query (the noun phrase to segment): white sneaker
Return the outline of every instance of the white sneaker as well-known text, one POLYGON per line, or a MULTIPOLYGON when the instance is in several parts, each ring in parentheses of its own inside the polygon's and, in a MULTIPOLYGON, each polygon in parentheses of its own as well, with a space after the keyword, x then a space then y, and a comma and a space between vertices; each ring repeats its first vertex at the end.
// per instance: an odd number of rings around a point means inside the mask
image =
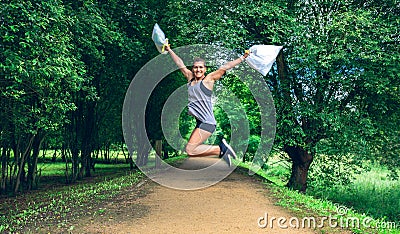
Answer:
POLYGON ((224 159, 230 167, 232 165, 231 158, 232 156, 235 160, 237 158, 236 155, 236 154, 232 148, 226 141, 225 139, 222 139, 222 143, 220 145, 220 157, 224 159))
POLYGON ((227 149, 225 153, 226 154, 230 155, 235 159, 237 158, 236 154, 232 148, 226 141, 225 139, 222 139, 223 144, 225 145, 227 149))
POLYGON ((229 154, 224 154, 222 158, 225 160, 229 167, 231 167, 232 164, 231 159, 229 154))

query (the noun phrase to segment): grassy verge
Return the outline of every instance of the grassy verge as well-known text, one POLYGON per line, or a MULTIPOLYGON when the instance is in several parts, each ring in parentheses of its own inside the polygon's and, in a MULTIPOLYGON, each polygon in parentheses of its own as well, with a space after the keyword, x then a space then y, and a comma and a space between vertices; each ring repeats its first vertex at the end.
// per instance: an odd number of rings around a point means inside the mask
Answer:
POLYGON ((337 201, 350 207, 360 212, 368 214, 375 217, 379 217, 396 222, 400 224, 400 180, 392 180, 387 177, 389 171, 379 166, 375 165, 371 170, 371 171, 360 174, 353 183, 346 186, 340 186, 314 189, 310 192, 319 197, 334 201, 337 201))
MULTIPOLYGON (((122 170, 126 165, 98 165, 98 173, 105 172, 118 174, 111 176, 102 176, 98 175, 96 179, 88 179, 72 185, 53 188, 46 191, 35 191, 29 194, 24 194, 17 197, 2 199, 0 206, 0 233, 7 233, 24 232, 25 228, 44 224, 61 227, 68 225, 68 222, 84 214, 97 212, 96 207, 103 202, 118 195, 125 189, 133 186, 141 181, 145 176, 138 170, 134 171, 122 170)), ((48 164, 47 171, 53 171, 56 175, 60 166, 56 163, 53 165, 48 164)), ((168 159, 166 163, 173 163, 183 159, 180 157, 168 159)))
MULTIPOLYGON (((257 174, 270 182, 273 182, 275 185, 268 184, 273 195, 277 200, 277 205, 284 207, 292 211, 297 216, 301 226, 304 219, 305 224, 311 223, 323 233, 339 233, 345 230, 351 231, 353 233, 381 233, 383 234, 400 233, 400 224, 395 222, 387 221, 386 218, 378 219, 356 211, 353 209, 341 204, 322 198, 318 199, 309 195, 299 193, 282 186, 282 180, 277 184, 273 181, 279 181, 279 178, 261 170, 257 174)), ((241 163, 238 166, 248 169, 249 165, 241 163)), ((353 200, 358 198, 353 197, 353 200)))
POLYGON ((118 194, 121 189, 132 186, 140 181, 143 176, 138 170, 123 176, 112 179, 104 178, 104 181, 95 183, 85 183, 73 185, 52 190, 46 192, 44 191, 30 194, 26 194, 15 198, 9 198, 2 204, 0 209, 5 212, 0 218, 0 232, 14 232, 23 231, 25 227, 35 225, 38 223, 52 223, 59 226, 65 225, 64 221, 73 219, 73 217, 85 212, 89 211, 99 203, 118 194))

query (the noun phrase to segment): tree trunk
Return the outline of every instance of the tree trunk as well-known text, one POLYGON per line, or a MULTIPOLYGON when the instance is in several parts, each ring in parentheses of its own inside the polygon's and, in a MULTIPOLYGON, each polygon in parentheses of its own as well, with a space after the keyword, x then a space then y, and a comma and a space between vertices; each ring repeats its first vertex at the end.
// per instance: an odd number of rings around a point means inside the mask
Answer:
POLYGON ((19 136, 17 141, 16 137, 14 132, 12 135, 11 133, 11 147, 13 151, 14 158, 13 161, 13 165, 10 166, 10 185, 13 186, 15 185, 15 179, 17 175, 16 175, 18 171, 18 167, 21 155, 20 145, 21 139, 23 137, 19 136))
POLYGON ((57 156, 57 149, 58 148, 54 149, 54 153, 53 153, 51 161, 54 162, 56 162, 57 156))
POLYGON ((136 133, 137 145, 136 150, 137 148, 137 154, 136 165, 138 166, 142 166, 147 165, 149 153, 151 149, 151 146, 149 142, 147 142, 148 140, 146 132, 138 131, 136 133))
POLYGON ((95 124, 96 123, 95 116, 95 104, 96 103, 92 102, 88 104, 87 105, 87 115, 84 121, 84 127, 82 143, 81 155, 82 165, 81 169, 81 173, 83 176, 83 170, 85 173, 85 177, 91 177, 91 166, 92 162, 91 155, 94 148, 94 144, 95 124))
POLYGON ((91 155, 91 151, 90 146, 88 146, 82 150, 82 162, 81 173, 79 174, 83 175, 83 170, 85 173, 85 177, 91 177, 91 160, 92 162, 91 155))
POLYGON ((70 147, 71 151, 71 160, 72 164, 71 179, 70 181, 73 183, 74 182, 78 179, 79 171, 79 150, 77 146, 78 145, 74 145, 70 147))
POLYGON ((136 164, 139 166, 143 166, 147 165, 148 161, 149 151, 150 153, 151 147, 149 147, 145 144, 139 144, 138 146, 137 157, 136 164))
POLYGON ((292 166, 291 175, 289 180, 286 186, 290 188, 298 191, 304 193, 307 188, 307 181, 308 171, 313 160, 314 155, 303 148, 298 146, 287 146, 283 149, 289 156, 292 160, 292 166))
POLYGON ((3 145, 1 157, 1 181, 0 194, 3 190, 5 193, 6 189, 7 173, 7 164, 9 156, 9 149, 3 145))
POLYGON ((155 147, 156 152, 155 163, 155 168, 159 169, 160 167, 161 169, 162 161, 161 163, 162 159, 162 151, 163 149, 162 144, 162 140, 156 140, 155 147))
POLYGON ((104 147, 104 159, 106 162, 110 162, 111 161, 110 158, 110 146, 107 142, 104 147))
POLYGON ((134 163, 133 156, 133 152, 131 153, 129 153, 128 157, 128 161, 130 166, 130 170, 132 170, 136 169, 136 165, 134 163))
POLYGON ((28 190, 34 189, 33 188, 33 186, 36 180, 37 164, 39 156, 41 145, 43 141, 44 138, 41 133, 38 133, 33 142, 32 147, 32 157, 29 159, 28 164, 28 173, 27 177, 28 181, 28 190))
POLYGON ((66 157, 66 152, 67 148, 65 143, 62 143, 61 154, 61 158, 63 162, 67 162, 66 157))
POLYGON ((163 150, 163 158, 164 160, 169 158, 169 146, 166 140, 163 140, 162 148, 163 150))
POLYGON ((30 153, 34 139, 35 139, 36 135, 32 135, 32 136, 29 141, 29 142, 25 151, 22 155, 20 161, 18 165, 18 170, 15 183, 14 189, 14 193, 17 193, 19 189, 21 181, 21 179, 24 179, 25 177, 25 170, 24 172, 25 161, 30 153))
MULTIPOLYGON (((79 173, 79 158, 80 150, 79 143, 78 139, 81 133, 81 127, 82 109, 80 101, 76 100, 77 104, 77 110, 71 113, 71 124, 67 125, 65 134, 68 136, 68 143, 65 145, 63 144, 65 154, 65 162, 68 163, 68 155, 70 152, 71 160, 71 170, 69 182, 74 183, 78 179, 79 173), (69 153, 68 151, 69 148, 69 153)), ((65 179, 68 180, 68 178, 65 179)))

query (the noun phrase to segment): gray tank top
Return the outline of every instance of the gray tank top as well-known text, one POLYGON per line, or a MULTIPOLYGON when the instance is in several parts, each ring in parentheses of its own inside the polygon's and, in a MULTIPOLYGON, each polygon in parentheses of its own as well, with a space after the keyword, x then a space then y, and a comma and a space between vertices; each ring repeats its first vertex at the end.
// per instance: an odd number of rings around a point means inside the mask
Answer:
POLYGON ((197 119, 204 123, 216 125, 216 122, 213 111, 212 98, 212 90, 210 90, 203 84, 203 80, 192 86, 191 84, 193 79, 188 83, 188 96, 189 102, 188 106, 189 114, 193 116, 197 119))

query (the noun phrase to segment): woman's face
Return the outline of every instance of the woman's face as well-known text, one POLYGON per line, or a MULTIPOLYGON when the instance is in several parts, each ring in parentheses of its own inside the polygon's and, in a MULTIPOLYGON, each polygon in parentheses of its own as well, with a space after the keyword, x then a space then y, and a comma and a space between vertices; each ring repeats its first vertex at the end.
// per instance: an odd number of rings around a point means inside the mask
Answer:
POLYGON ((202 62, 196 62, 193 64, 192 71, 196 79, 200 79, 204 77, 206 70, 205 64, 202 62))

